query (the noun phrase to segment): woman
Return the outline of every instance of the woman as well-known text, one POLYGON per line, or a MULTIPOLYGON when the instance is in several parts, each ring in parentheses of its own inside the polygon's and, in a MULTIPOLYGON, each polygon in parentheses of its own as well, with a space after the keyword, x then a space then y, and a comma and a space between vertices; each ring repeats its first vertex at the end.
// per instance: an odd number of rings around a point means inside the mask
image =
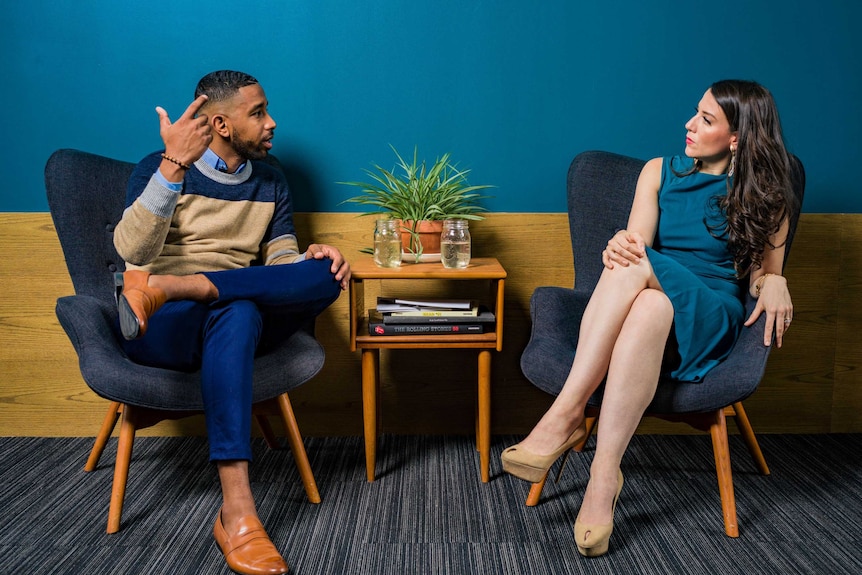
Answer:
POLYGON ((615 506, 624 482, 619 463, 656 389, 660 374, 682 381, 700 382, 708 371, 728 355, 743 326, 751 326, 763 312, 766 316, 764 346, 774 341, 780 347, 792 319, 792 305, 785 278, 781 274, 790 217, 797 207, 791 190, 789 158, 784 146, 778 114, 771 93, 753 81, 720 81, 708 88, 687 125, 685 157, 657 158, 646 163, 639 177, 627 227, 613 235, 601 255, 605 267, 581 321, 578 349, 565 385, 549 409, 524 441, 502 452, 503 470, 531 482, 539 481, 557 458, 584 439, 584 409, 591 394, 606 379, 596 447, 589 480, 574 528, 579 553, 596 557, 607 552, 615 506), (745 287, 758 300, 753 312, 746 320, 742 300, 745 287))

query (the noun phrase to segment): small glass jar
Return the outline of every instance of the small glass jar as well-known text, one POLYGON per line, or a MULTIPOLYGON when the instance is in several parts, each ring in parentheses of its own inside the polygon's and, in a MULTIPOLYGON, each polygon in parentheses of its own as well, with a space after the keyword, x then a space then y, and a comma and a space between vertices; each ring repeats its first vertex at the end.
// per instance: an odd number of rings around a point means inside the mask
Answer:
POLYGON ((401 235, 399 221, 394 219, 377 219, 375 227, 373 257, 375 264, 381 267, 391 268, 400 266, 402 258, 402 248, 401 235))
POLYGON ((468 267, 471 257, 471 238, 469 230, 468 221, 463 219, 450 219, 443 222, 443 228, 441 236, 441 260, 444 267, 452 269, 462 269, 468 267))

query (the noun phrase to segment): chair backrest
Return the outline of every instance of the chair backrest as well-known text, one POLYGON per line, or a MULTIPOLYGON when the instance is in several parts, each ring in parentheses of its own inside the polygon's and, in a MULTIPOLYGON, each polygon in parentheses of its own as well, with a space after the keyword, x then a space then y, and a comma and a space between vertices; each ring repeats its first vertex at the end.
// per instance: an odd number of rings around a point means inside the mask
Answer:
POLYGON ((567 182, 569 223, 575 271, 574 287, 576 291, 592 292, 602 272, 601 252, 615 232, 626 227, 634 196, 637 180, 645 161, 612 153, 600 151, 587 151, 576 156, 569 167, 567 182))
POLYGON ((786 242, 784 258, 784 265, 786 265, 792 243, 796 233, 801 208, 804 198, 804 194, 806 182, 806 177, 804 167, 800 159, 796 155, 790 154, 791 170, 791 183, 794 195, 797 201, 797 209, 790 219, 788 236, 786 242))
MULTIPOLYGON (((617 154, 600 151, 587 151, 576 156, 570 165, 567 181, 569 225, 575 269, 575 291, 592 292, 602 272, 603 266, 599 255, 615 232, 626 227, 639 175, 646 161, 617 154)), ((801 207, 805 186, 805 173, 801 161, 791 154, 791 181, 795 195, 801 207)), ((785 262, 795 235, 799 213, 798 209, 790 220, 790 228, 785 251, 785 262)))
POLYGON ((75 150, 63 149, 53 153, 46 164, 45 180, 48 203, 63 251, 76 294, 93 296, 109 304, 114 300, 113 272, 125 270, 125 263, 115 250, 113 243, 113 231, 124 210, 127 181, 134 168, 134 164, 75 150))

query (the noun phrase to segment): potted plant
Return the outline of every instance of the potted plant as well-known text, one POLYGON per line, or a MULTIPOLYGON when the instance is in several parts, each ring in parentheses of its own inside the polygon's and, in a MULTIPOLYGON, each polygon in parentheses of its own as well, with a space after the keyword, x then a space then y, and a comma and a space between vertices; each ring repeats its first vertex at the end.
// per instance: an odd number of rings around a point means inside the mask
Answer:
POLYGON ((338 182, 342 184, 359 187, 363 192, 341 203, 354 203, 377 208, 360 215, 386 215, 401 222, 403 250, 412 254, 419 263, 423 254, 440 254, 440 236, 443 220, 456 218, 472 220, 482 220, 485 209, 478 204, 479 200, 490 197, 477 193, 481 190, 493 187, 488 185, 469 185, 466 179, 469 170, 461 170, 451 163, 449 152, 438 158, 429 166, 424 160, 418 161, 418 152, 415 148, 412 162, 408 162, 391 146, 398 160, 394 170, 387 170, 375 164, 373 170, 364 170, 373 182, 338 182))

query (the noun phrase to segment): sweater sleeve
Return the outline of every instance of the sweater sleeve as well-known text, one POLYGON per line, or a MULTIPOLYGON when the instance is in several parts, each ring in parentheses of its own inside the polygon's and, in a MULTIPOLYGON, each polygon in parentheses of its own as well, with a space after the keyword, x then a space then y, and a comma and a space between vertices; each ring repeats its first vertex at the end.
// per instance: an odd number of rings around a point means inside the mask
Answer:
POLYGON ((114 230, 114 244, 118 253, 125 261, 134 265, 144 265, 154 260, 162 251, 170 227, 173 214, 180 194, 164 186, 155 176, 161 158, 157 153, 147 157, 138 164, 130 177, 127 187, 126 208, 120 221, 114 230))
POLYGON ((281 171, 268 165, 263 166, 256 164, 254 169, 267 174, 267 177, 272 177, 275 188, 275 204, 273 217, 263 242, 262 254, 265 265, 274 265, 292 263, 296 263, 304 260, 304 253, 300 252, 293 217, 292 197, 284 175, 281 171))

